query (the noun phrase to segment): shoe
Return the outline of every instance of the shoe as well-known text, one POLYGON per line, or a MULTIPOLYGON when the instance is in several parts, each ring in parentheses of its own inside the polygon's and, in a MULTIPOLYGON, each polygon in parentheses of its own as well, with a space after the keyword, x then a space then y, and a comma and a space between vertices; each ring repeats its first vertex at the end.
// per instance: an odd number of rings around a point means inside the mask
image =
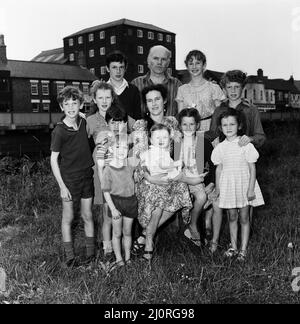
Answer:
POLYGON ((231 246, 224 254, 226 257, 231 258, 232 258, 238 255, 238 251, 237 250, 232 248, 231 246))
POLYGON ((125 264, 123 260, 119 260, 121 261, 116 262, 118 261, 113 262, 110 266, 108 270, 108 272, 110 272, 117 269, 121 268, 125 266, 125 264))
POLYGON ((103 262, 105 264, 114 262, 114 256, 113 252, 108 252, 110 253, 104 253, 103 262))
POLYGON ((143 250, 144 250, 145 244, 146 243, 139 243, 138 239, 142 237, 142 238, 146 239, 145 235, 143 234, 142 234, 133 242, 131 252, 134 255, 140 255, 143 250))
POLYGON ((67 268, 75 268, 80 267, 81 264, 79 263, 78 259, 74 258, 69 260, 68 260, 64 262, 64 266, 67 268))
POLYGON ((216 252, 218 247, 218 243, 214 242, 210 242, 209 250, 212 254, 216 252))
POLYGON ((245 262, 246 260, 247 253, 246 250, 240 250, 238 253, 237 260, 241 262, 245 262))
POLYGON ((198 239, 193 238, 192 233, 190 229, 191 228, 187 228, 184 232, 184 236, 192 243, 198 247, 201 247, 201 240, 200 238, 198 239))
POLYGON ((84 266, 86 266, 90 265, 90 264, 95 262, 96 261, 96 257, 95 255, 91 255, 91 256, 85 258, 85 260, 83 260, 81 264, 84 266))

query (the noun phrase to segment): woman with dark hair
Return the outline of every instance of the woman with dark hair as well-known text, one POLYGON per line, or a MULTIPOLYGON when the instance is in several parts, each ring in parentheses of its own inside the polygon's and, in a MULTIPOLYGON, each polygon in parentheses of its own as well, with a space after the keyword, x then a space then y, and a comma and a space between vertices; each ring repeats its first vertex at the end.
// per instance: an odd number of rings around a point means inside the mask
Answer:
MULTIPOLYGON (((137 185, 138 211, 138 220, 143 229, 143 234, 134 242, 133 249, 133 253, 137 253, 144 249, 143 258, 151 262, 153 251, 153 239, 158 228, 174 215, 174 213, 182 209, 183 214, 183 218, 188 224, 189 220, 189 211, 192 207, 192 203, 187 185, 181 182, 163 180, 160 176, 152 176, 146 171, 139 168, 136 174, 137 185)), ((148 150, 148 144, 149 132, 153 125, 160 124, 167 126, 170 131, 170 143, 169 147, 171 156, 173 155, 174 140, 181 136, 178 127, 178 123, 175 117, 164 115, 164 107, 167 101, 167 89, 162 85, 152 85, 143 89, 142 93, 142 97, 147 108, 146 118, 142 120, 137 120, 133 128, 134 156, 139 157, 144 152, 148 150)))

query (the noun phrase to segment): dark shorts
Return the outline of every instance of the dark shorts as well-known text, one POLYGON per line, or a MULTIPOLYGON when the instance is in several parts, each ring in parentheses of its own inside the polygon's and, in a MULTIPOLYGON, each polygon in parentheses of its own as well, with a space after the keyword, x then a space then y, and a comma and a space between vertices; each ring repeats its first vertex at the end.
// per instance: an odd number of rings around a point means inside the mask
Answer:
MULTIPOLYGON (((138 214, 138 204, 137 199, 135 195, 130 197, 123 197, 111 195, 111 197, 116 209, 122 214, 120 215, 130 218, 134 219, 137 218, 138 214)), ((112 217, 110 209, 109 210, 108 217, 112 217)))
POLYGON ((86 199, 93 198, 94 196, 93 170, 92 168, 88 168, 88 169, 71 173, 66 175, 66 174, 62 175, 63 180, 66 186, 70 192, 72 196, 72 201, 74 202, 78 202, 82 199, 86 199))

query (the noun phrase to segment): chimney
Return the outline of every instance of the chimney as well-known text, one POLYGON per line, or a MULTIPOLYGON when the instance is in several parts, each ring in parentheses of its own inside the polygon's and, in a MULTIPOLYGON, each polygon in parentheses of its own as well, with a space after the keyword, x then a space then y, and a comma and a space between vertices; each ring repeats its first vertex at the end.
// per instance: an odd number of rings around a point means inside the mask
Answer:
POLYGON ((288 81, 292 84, 294 84, 294 80, 293 75, 291 75, 289 80, 288 81))
POLYGON ((257 75, 259 78, 263 78, 263 70, 262 69, 258 69, 257 71, 257 75))
POLYGON ((7 64, 6 47, 4 40, 4 35, 2 34, 0 34, 0 65, 5 65, 7 64))

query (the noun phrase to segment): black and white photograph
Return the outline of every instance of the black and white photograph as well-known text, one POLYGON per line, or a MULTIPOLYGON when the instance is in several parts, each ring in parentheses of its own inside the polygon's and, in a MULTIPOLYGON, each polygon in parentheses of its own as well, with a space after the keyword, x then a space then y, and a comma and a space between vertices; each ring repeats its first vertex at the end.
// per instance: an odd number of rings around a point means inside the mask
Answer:
POLYGON ((11 0, 0 2, 0 304, 99 304, 98 319, 134 321, 143 320, 199 320, 204 304, 300 304, 300 0, 110 0, 11 0))

